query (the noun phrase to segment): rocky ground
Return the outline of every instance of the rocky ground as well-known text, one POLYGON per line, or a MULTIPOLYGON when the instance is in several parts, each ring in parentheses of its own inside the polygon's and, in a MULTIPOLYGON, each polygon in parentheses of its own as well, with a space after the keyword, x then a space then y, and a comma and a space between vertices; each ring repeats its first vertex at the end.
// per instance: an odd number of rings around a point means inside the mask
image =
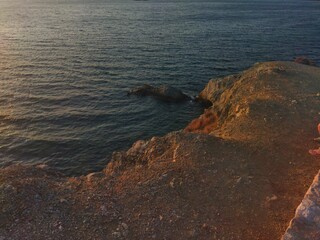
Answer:
POLYGON ((308 190, 304 198, 301 203, 296 210, 295 217, 291 221, 288 228, 283 237, 282 240, 311 240, 320 239, 320 230, 319 226, 320 220, 320 188, 320 173, 318 173, 315 178, 312 184, 308 190))
POLYGON ((308 150, 317 147, 312 140, 317 134, 316 128, 320 115, 320 68, 287 62, 269 62, 257 64, 248 70, 236 75, 210 81, 200 95, 202 99, 213 104, 204 114, 190 123, 184 130, 167 134, 163 137, 155 137, 147 141, 138 141, 126 152, 114 153, 112 162, 103 171, 79 177, 69 178, 43 165, 37 166, 14 165, 0 169, 0 240, 45 239, 193 239, 247 240, 251 239, 272 240, 281 238, 309 186, 320 167, 319 158, 308 154, 308 150))

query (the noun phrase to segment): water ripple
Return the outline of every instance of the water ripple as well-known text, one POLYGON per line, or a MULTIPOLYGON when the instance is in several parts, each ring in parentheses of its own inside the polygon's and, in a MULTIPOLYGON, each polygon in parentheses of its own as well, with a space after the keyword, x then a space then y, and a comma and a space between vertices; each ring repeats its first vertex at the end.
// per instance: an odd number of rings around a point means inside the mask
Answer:
POLYGON ((135 141, 182 128, 192 119, 202 113, 202 108, 195 103, 176 104, 160 103, 151 98, 127 97, 126 93, 130 88, 144 84, 169 84, 180 88, 189 94, 195 95, 203 88, 209 78, 236 73, 258 61, 277 60, 290 60, 297 55, 307 55, 320 63, 320 17, 320 4, 316 1, 248 1, 155 1, 139 2, 124 0, 97 0, 85 3, 77 0, 70 1, 4 0, 0 2, 0 133, 0 166, 12 162, 45 162, 62 170, 68 174, 81 174, 103 168, 109 161, 112 151, 127 148, 135 141))

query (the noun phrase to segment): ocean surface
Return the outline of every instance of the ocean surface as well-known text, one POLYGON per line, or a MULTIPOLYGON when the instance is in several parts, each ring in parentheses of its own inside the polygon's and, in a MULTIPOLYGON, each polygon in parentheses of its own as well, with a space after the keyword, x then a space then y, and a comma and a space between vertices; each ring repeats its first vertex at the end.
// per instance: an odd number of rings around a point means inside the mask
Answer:
POLYGON ((289 0, 283 1, 279 0, 195 1, 184 1, 82 0, 45 0, 0 0, 0 167, 14 162, 37 163, 46 163, 57 168, 70 175, 77 175, 102 169, 109 161, 113 151, 126 149, 138 139, 147 139, 154 135, 163 135, 170 131, 182 129, 203 111, 202 107, 195 103, 172 104, 160 102, 152 98, 142 98, 125 95, 129 89, 147 83, 156 85, 169 84, 195 96, 211 78, 238 72, 259 61, 278 60, 292 60, 295 56, 305 55, 320 63, 320 1, 289 0))

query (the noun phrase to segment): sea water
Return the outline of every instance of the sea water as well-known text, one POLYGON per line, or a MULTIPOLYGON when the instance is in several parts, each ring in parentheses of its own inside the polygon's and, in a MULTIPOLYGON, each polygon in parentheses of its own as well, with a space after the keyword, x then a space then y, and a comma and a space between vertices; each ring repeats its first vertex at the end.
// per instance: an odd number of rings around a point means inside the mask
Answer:
POLYGON ((167 84, 179 88, 190 95, 198 94, 210 78, 236 73, 259 61, 280 60, 292 60, 295 56, 305 55, 320 63, 320 1, 286 0, 193 1, 175 1, 151 0, 147 1, 119 0, 45 0, 0 0, 0 167, 14 162, 35 163, 45 163, 73 176, 102 169, 110 160, 113 151, 126 149, 138 139, 147 139, 154 135, 163 135, 170 131, 182 129, 203 111, 201 105, 191 102, 177 104, 160 102, 152 98, 142 98, 125 95, 129 89, 146 83, 156 85, 167 84))

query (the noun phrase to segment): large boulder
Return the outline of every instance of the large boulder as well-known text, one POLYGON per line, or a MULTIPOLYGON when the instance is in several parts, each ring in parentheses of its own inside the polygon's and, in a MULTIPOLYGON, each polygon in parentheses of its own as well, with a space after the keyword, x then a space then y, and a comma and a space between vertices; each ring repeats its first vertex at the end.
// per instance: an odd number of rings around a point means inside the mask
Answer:
POLYGON ((158 87, 151 86, 151 85, 146 84, 144 85, 130 90, 128 94, 131 95, 131 94, 141 96, 152 96, 161 100, 171 102, 177 102, 186 101, 191 99, 191 97, 185 94, 180 90, 174 87, 166 85, 162 85, 158 87))

